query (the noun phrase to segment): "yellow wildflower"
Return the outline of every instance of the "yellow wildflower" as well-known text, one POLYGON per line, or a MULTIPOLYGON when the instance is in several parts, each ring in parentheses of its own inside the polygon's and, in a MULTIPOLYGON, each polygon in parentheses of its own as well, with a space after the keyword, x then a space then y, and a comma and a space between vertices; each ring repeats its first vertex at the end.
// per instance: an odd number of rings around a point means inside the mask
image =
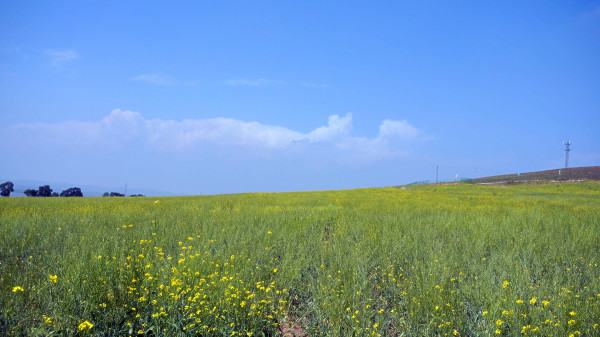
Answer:
POLYGON ((83 322, 78 326, 78 330, 81 331, 88 329, 91 329, 94 325, 89 322, 87 320, 83 322))
POLYGON ((22 292, 25 290, 22 287, 18 286, 17 286, 13 288, 12 291, 12 292, 16 293, 18 292, 22 292))
POLYGON ((53 283, 57 283, 57 275, 49 275, 49 281, 53 283))
POLYGON ((530 305, 535 305, 536 301, 537 301, 537 297, 534 297, 529 301, 530 305))

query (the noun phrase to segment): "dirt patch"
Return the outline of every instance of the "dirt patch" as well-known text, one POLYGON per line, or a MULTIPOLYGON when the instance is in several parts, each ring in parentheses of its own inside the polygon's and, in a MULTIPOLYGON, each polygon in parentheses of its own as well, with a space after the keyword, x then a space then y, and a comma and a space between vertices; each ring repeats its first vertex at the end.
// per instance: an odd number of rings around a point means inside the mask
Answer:
POLYGON ((287 326, 280 326, 279 331, 281 336, 286 337, 309 337, 308 333, 304 331, 299 323, 295 323, 291 322, 293 323, 287 326))

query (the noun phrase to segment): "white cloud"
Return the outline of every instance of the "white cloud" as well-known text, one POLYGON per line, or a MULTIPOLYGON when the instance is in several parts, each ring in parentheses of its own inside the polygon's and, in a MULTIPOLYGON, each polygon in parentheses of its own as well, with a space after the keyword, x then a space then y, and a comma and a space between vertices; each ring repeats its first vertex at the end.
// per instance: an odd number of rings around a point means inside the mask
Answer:
POLYGON ((195 120, 187 119, 182 121, 162 120, 158 119, 146 121, 146 126, 148 133, 148 140, 153 144, 161 148, 170 147, 178 149, 187 149, 203 143, 209 143, 217 145, 235 145, 256 146, 270 148, 281 148, 301 138, 302 134, 282 127, 264 125, 257 122, 248 122, 227 118, 207 119, 195 120))
POLYGON ((401 153, 392 149, 391 150, 388 142, 380 137, 376 138, 356 137, 349 137, 342 140, 336 145, 338 149, 346 154, 341 160, 348 163, 354 163, 369 162, 388 158, 401 153))
POLYGON ((72 50, 60 50, 62 51, 52 49, 48 49, 44 51, 45 55, 50 58, 50 65, 56 67, 62 67, 66 63, 79 57, 78 53, 72 50))
POLYGON ((352 116, 349 112, 345 117, 341 118, 337 115, 329 116, 328 122, 328 126, 320 127, 314 130, 307 134, 304 138, 313 143, 316 142, 328 141, 342 136, 348 135, 352 130, 352 116))
POLYGON ((8 129, 7 138, 14 140, 16 146, 25 146, 33 148, 100 148, 98 149, 147 147, 165 151, 180 151, 187 152, 201 149, 240 148, 241 153, 250 153, 255 152, 266 153, 291 148, 309 153, 318 143, 320 153, 330 153, 328 160, 340 159, 345 162, 349 157, 353 161, 371 161, 404 154, 403 149, 395 148, 398 143, 395 139, 409 141, 419 137, 420 131, 405 121, 384 120, 380 126, 378 135, 372 138, 351 136, 353 128, 351 113, 342 117, 335 115, 329 116, 328 124, 306 133, 299 132, 288 128, 227 118, 195 119, 185 119, 180 121, 157 119, 146 119, 138 112, 116 109, 107 116, 96 122, 70 121, 52 124, 43 123, 14 125, 8 129))
POLYGON ((157 73, 150 73, 148 74, 142 74, 132 77, 131 79, 135 81, 144 82, 152 84, 163 85, 170 85, 175 84, 175 81, 173 80, 169 77, 163 74, 157 73))
POLYGON ((399 121, 389 120, 384 120, 380 126, 379 131, 379 137, 399 137, 407 139, 413 139, 419 135, 419 130, 413 126, 409 124, 406 120, 399 121))
POLYGON ((283 81, 260 78, 260 79, 253 80, 243 79, 237 79, 227 80, 225 83, 231 86, 260 86, 274 84, 285 84, 285 82, 283 81))

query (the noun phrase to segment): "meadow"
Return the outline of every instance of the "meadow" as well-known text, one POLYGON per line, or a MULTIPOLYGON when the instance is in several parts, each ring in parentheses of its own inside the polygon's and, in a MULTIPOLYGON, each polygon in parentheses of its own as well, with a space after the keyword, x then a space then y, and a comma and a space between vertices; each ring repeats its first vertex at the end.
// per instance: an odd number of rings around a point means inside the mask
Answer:
POLYGON ((186 336, 279 336, 292 333, 331 336, 600 336, 600 183, 585 182, 541 185, 490 186, 466 185, 435 185, 334 191, 177 197, 99 198, 0 198, 0 336, 186 336))

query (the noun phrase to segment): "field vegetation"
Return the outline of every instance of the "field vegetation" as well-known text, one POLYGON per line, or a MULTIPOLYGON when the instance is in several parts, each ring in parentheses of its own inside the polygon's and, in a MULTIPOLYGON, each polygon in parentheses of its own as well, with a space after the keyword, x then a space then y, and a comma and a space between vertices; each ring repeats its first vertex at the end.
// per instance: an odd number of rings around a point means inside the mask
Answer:
POLYGON ((453 185, 315 192, 148 198, 0 198, 0 336, 113 336, 136 335, 159 336, 205 335, 210 336, 278 336, 295 326, 295 334, 346 336, 600 336, 600 184, 591 182, 544 185, 495 186, 453 185))

